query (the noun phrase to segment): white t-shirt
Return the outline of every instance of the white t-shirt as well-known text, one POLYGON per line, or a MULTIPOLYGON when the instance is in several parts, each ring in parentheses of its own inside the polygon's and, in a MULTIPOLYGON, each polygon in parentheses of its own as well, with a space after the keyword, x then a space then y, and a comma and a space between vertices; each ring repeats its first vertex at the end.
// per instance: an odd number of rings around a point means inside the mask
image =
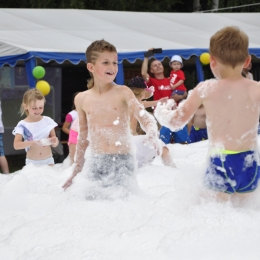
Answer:
POLYGON ((52 119, 50 117, 44 116, 43 117, 40 121, 36 122, 27 122, 24 120, 19 121, 17 125, 12 132, 14 134, 12 135, 20 134, 22 135, 24 140, 27 141, 38 140, 49 137, 51 130, 55 128, 58 124, 52 119))

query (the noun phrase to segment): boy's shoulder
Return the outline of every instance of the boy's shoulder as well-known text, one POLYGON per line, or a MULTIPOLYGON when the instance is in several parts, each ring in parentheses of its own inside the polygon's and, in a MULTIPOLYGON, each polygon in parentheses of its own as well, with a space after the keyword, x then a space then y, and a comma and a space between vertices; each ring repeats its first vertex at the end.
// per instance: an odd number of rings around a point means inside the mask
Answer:
POLYGON ((113 85, 113 89, 118 90, 116 91, 122 92, 122 93, 126 91, 127 93, 128 91, 132 92, 130 88, 125 85, 119 85, 115 83, 113 85))

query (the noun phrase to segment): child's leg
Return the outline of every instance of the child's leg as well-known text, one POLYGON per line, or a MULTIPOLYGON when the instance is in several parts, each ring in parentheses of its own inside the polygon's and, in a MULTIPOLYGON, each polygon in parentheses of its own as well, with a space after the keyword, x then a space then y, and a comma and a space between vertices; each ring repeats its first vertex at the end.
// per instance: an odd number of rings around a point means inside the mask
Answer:
POLYGON ((2 169, 3 173, 9 173, 9 168, 7 160, 5 156, 0 156, 0 165, 2 169))
POLYGON ((176 168, 176 166, 173 161, 170 155, 169 149, 165 146, 164 145, 162 149, 162 153, 161 157, 163 162, 166 166, 170 166, 176 168))

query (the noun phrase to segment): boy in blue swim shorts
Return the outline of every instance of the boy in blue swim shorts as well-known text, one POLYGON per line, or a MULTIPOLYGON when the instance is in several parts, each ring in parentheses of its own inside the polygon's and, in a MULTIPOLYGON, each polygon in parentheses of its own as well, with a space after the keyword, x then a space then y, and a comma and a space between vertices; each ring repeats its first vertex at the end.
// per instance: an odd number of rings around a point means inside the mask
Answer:
POLYGON ((259 149, 257 132, 259 123, 260 111, 260 83, 243 77, 241 74, 242 70, 251 62, 251 57, 248 52, 249 40, 247 35, 237 27, 230 26, 222 29, 215 33, 210 39, 210 68, 216 79, 207 80, 198 84, 188 96, 186 100, 179 105, 177 109, 172 109, 175 105, 173 99, 164 104, 157 104, 154 114, 160 124, 168 128, 173 131, 180 129, 188 123, 193 117, 202 104, 205 110, 209 149, 209 157, 207 170, 205 176, 205 182, 207 187, 215 190, 218 198, 226 200, 233 196, 245 197, 248 194, 252 193, 257 187, 259 176, 259 149))
POLYGON ((258 180, 260 175, 260 169, 258 166, 256 155, 254 151, 238 152, 226 151, 221 152, 223 154, 216 156, 211 156, 209 159, 209 163, 207 171, 205 178, 205 185, 212 189, 230 194, 236 193, 246 193, 254 191, 256 189, 258 180))
POLYGON ((203 105, 201 105, 196 112, 193 117, 190 121, 188 125, 189 130, 189 134, 190 142, 192 143, 201 141, 209 139, 208 138, 206 122, 206 115, 205 110, 203 105))

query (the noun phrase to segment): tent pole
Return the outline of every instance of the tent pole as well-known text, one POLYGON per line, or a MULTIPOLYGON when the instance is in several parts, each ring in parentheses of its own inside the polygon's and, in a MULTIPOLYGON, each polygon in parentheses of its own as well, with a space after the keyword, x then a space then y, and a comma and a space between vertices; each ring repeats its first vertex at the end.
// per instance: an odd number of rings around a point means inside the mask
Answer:
POLYGON ((123 63, 119 63, 121 64, 118 64, 118 72, 115 80, 117 84, 122 85, 124 85, 124 72, 123 63))
POLYGON ((35 88, 36 84, 36 81, 32 73, 33 68, 36 66, 36 58, 34 57, 31 58, 25 61, 26 72, 29 86, 29 88, 35 88))
POLYGON ((204 81, 204 75, 202 65, 200 61, 199 57, 196 57, 196 67, 198 82, 204 81))

